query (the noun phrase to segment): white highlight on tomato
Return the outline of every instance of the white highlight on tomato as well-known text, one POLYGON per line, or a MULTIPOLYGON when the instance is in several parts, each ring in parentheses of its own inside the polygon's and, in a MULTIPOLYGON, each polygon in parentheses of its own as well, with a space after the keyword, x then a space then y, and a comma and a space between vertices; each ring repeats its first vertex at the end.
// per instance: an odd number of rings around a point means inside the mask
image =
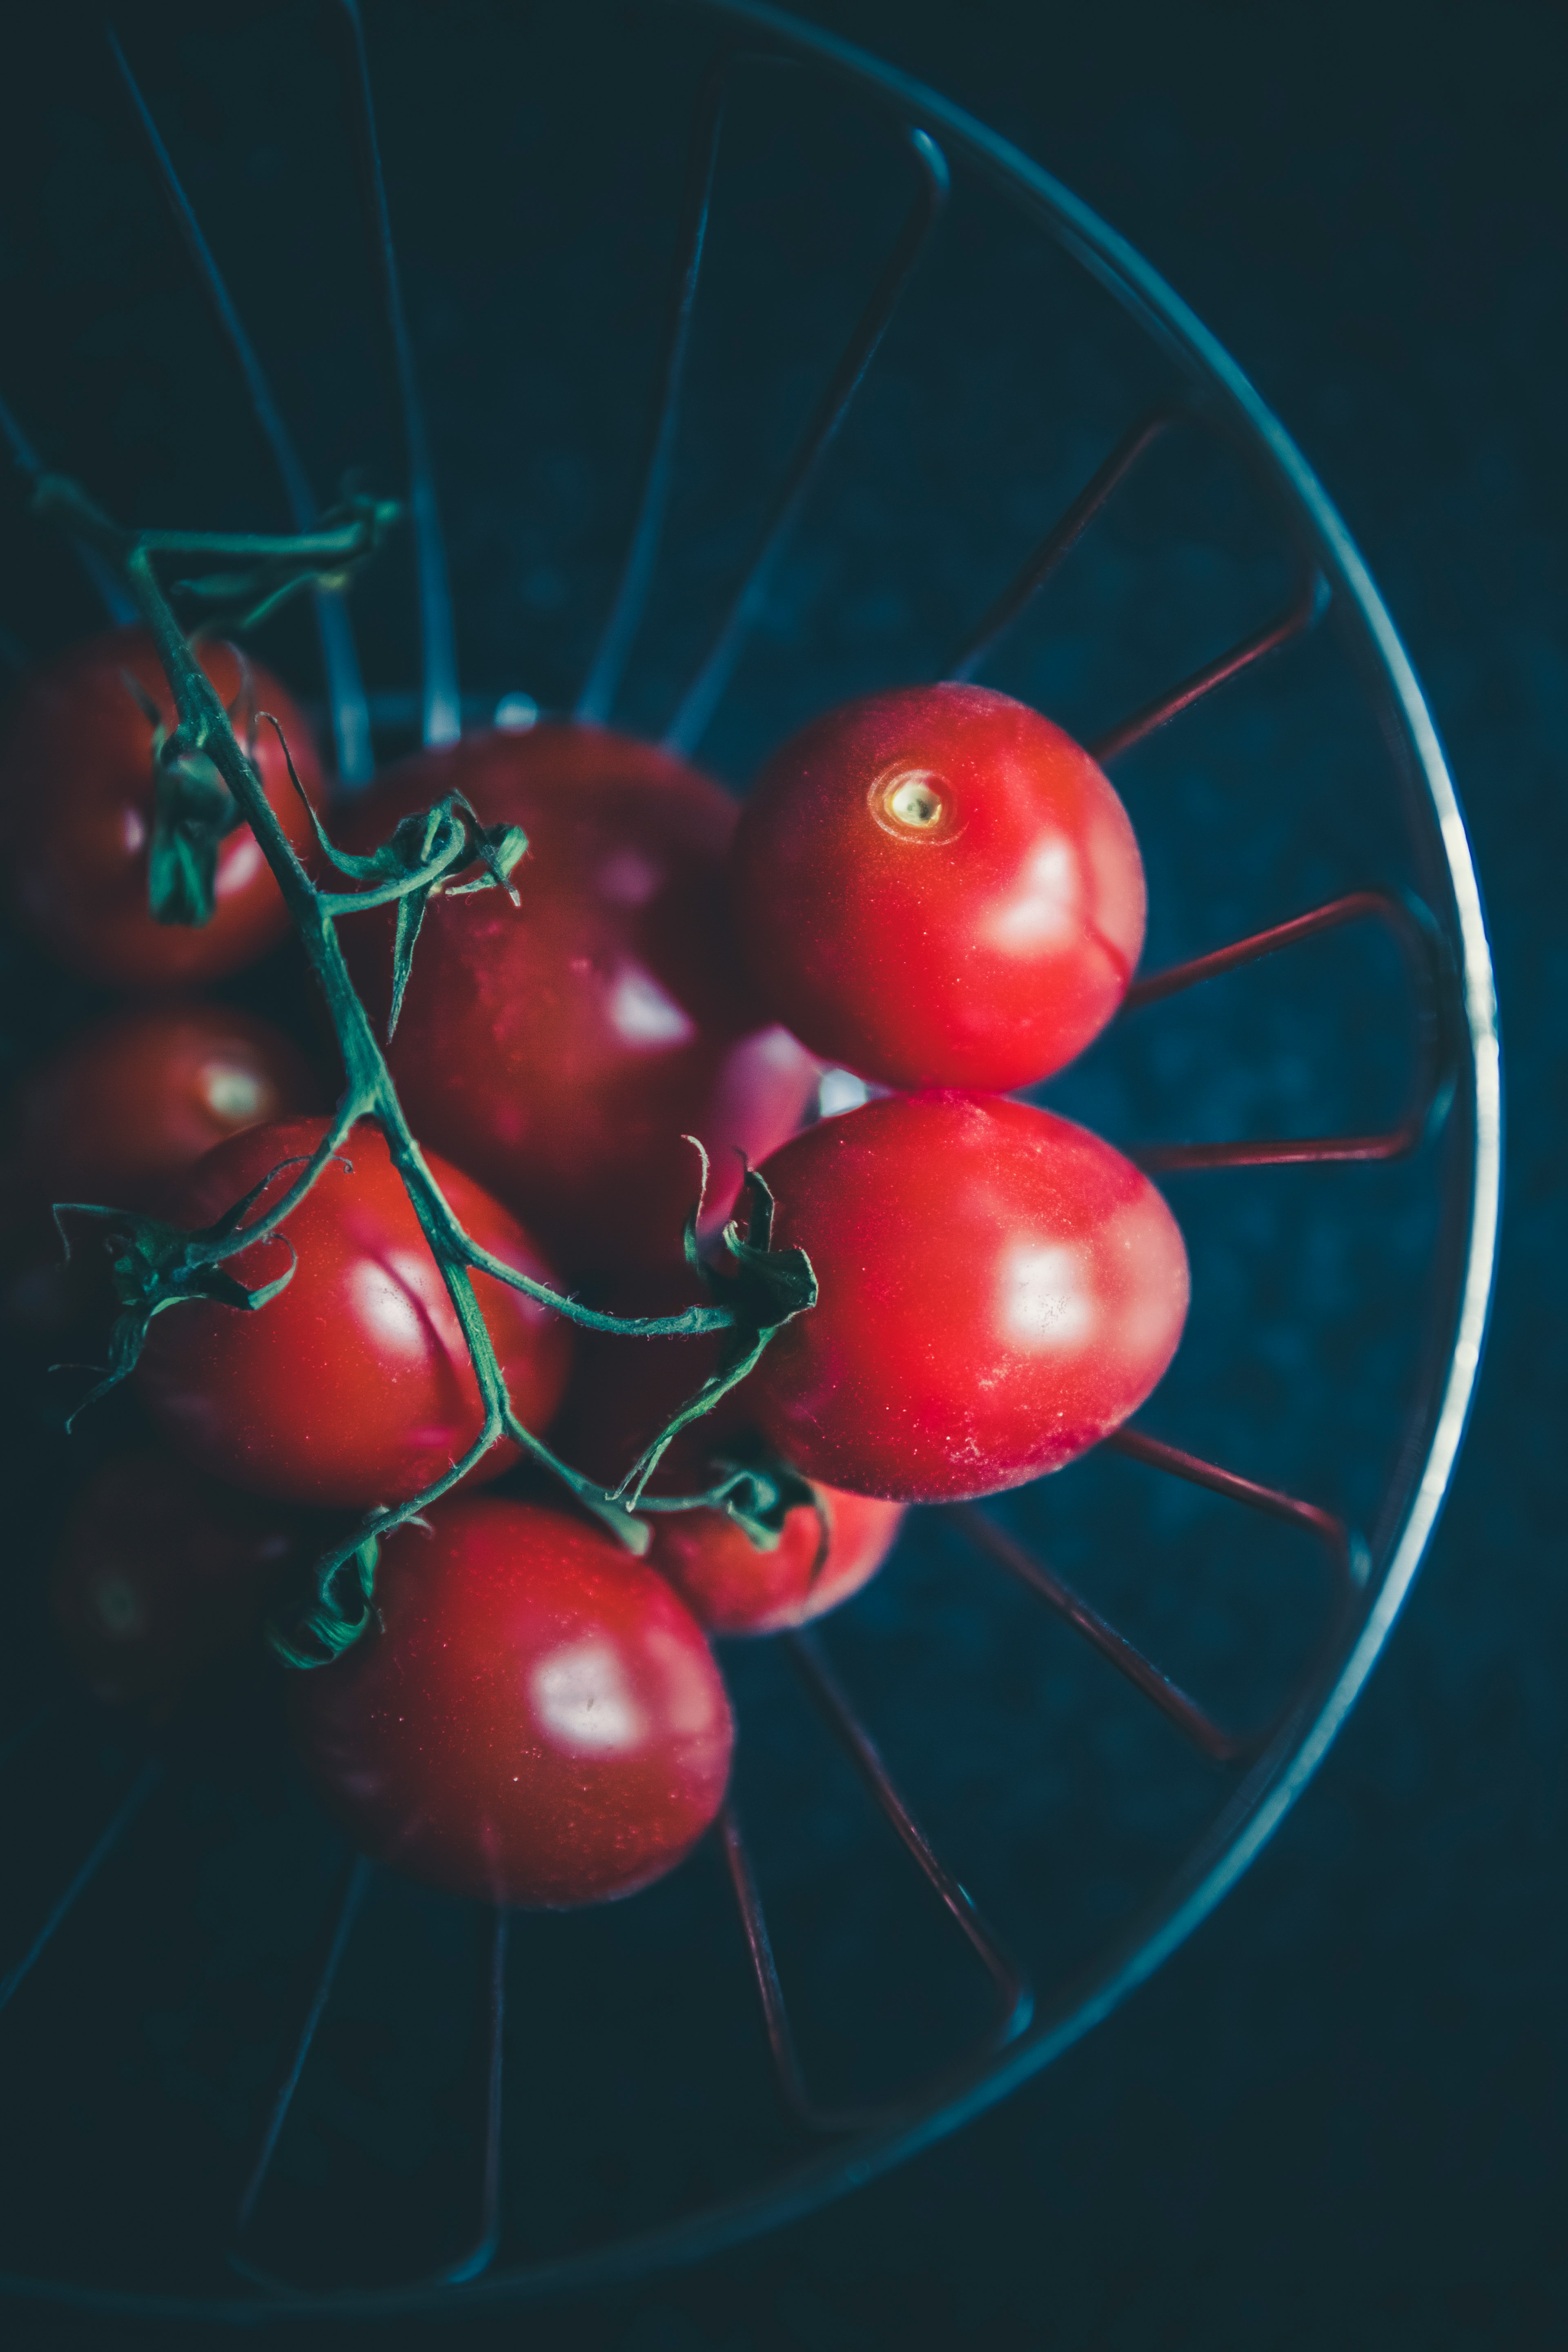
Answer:
MULTIPOLYGON (((356 1265, 348 1276, 354 1292, 355 1314, 381 1345, 396 1350, 413 1360, 422 1360, 433 1347, 449 1346, 451 1335, 458 1332, 455 1311, 451 1311, 451 1334, 437 1323, 430 1294, 434 1268, 428 1257, 390 1249, 374 1262, 356 1265)), ((447 1303, 443 1290, 440 1303, 447 1303)))
POLYGON ((216 1118, 237 1129, 256 1123, 273 1113, 274 1091, 257 1071, 237 1064, 216 1059, 202 1065, 196 1081, 202 1100, 216 1118))
POLYGON ((1031 1349, 1079 1348, 1093 1330, 1098 1318, 1098 1302, 1081 1283, 1083 1269, 1079 1251, 1068 1244, 1018 1246, 1001 1262, 1001 1327, 1031 1349))
POLYGON ((689 1043, 697 1034, 693 1021, 647 971, 634 963, 622 965, 610 988, 606 1009, 608 1021, 621 1041, 635 1047, 668 1047, 689 1043))
POLYGON ((1078 859, 1070 844, 1060 837, 1043 842, 1035 851, 1003 907, 984 924, 984 935, 990 943, 1005 951, 1026 953, 1060 939, 1064 943, 1076 939, 1081 928, 1079 910, 1081 888, 1078 859))
POLYGON ((256 879, 264 866, 263 853, 254 835, 247 831, 230 838, 219 858, 216 887, 216 897, 226 898, 243 890, 256 879))
POLYGON ((828 1118, 859 1108, 870 1098, 870 1091, 866 1081, 846 1069, 836 1067, 825 1071, 819 1085, 817 1108, 819 1118, 828 1118))
POLYGON ((563 1646, 538 1663, 530 1678, 529 1694, 536 1718, 563 1749, 578 1754, 599 1755, 635 1749, 643 1741, 647 1727, 644 1716, 627 1687, 616 1650, 608 1641, 589 1639, 563 1646))

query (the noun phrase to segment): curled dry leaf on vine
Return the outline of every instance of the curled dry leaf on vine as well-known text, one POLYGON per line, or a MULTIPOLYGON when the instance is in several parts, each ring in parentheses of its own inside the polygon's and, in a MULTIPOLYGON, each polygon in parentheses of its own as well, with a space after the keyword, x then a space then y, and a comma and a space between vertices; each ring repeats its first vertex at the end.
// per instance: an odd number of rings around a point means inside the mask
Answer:
MULTIPOLYGON (((121 1236, 113 1274, 122 1306, 98 1396, 133 1369, 153 1318, 184 1303, 258 1311, 292 1279, 293 1267, 252 1291, 222 1270, 222 1261, 279 1230, 362 1119, 378 1125, 457 1314, 483 1403, 484 1423, 469 1451, 439 1479, 394 1508, 374 1511, 315 1563, 313 1598, 272 1633, 278 1654, 295 1665, 324 1664, 359 1637, 372 1617, 377 1545, 456 1484, 505 1436, 639 1554, 650 1532, 634 1505, 669 1437, 708 1411, 752 1370, 776 1330, 816 1303, 816 1281, 804 1251, 772 1248, 773 1198, 762 1178, 747 1171, 747 1223, 725 1228, 729 1266, 701 1265, 712 1305, 640 1321, 605 1315, 480 1249, 455 1217, 412 1132, 336 936, 337 919, 373 905, 397 902, 394 1022, 428 898, 500 887, 517 902, 512 875, 528 845, 519 826, 484 827, 460 792, 403 821, 388 841, 363 857, 336 851, 301 785, 280 724, 270 719, 322 853, 358 890, 319 889, 268 798, 258 767, 181 627, 157 570, 160 559, 201 559, 220 566, 180 583, 195 602, 252 625, 307 585, 341 583, 380 545, 400 513, 393 503, 358 499, 313 532, 287 537, 124 530, 73 483, 46 476, 32 503, 115 563, 150 634, 175 706, 176 722, 159 747, 160 776, 170 774, 171 833, 229 825, 231 807, 247 821, 278 884, 327 1006, 343 1065, 345 1087, 324 1136, 283 1198, 248 1225, 244 1217, 276 1170, 210 1226, 194 1233, 95 1203, 63 1204, 121 1236), (616 1494, 574 1471, 519 1420, 472 1285, 476 1271, 512 1285, 570 1320, 628 1336, 725 1334, 721 1364, 616 1494)), ((725 1508, 762 1544, 775 1538, 785 1488, 754 1465, 733 1465, 715 1495, 691 1497, 692 1505, 725 1508)), ((202 922, 202 859, 182 846, 164 887, 168 920, 202 922)), ((687 1226, 687 1254, 695 1265, 700 1196, 687 1226)))

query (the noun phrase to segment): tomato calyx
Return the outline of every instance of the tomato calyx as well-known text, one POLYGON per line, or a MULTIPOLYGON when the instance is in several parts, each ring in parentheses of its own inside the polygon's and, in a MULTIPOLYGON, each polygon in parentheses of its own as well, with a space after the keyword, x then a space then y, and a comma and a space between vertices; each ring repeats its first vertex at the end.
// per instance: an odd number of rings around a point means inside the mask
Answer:
POLYGON ((822 1489, 805 1476, 758 1431, 745 1429, 729 1433, 712 1456, 712 1467, 721 1475, 705 1495, 666 1497, 643 1495, 637 1506, 642 1512, 669 1513, 704 1507, 720 1511, 733 1521, 759 1552, 777 1549, 789 1516, 803 1506, 813 1510, 818 1526, 818 1544, 807 1578, 808 1588, 815 1583, 828 1557, 833 1529, 831 1509, 822 1489))
MULTIPOLYGON (((156 923, 204 927, 215 912, 216 871, 221 843, 241 822, 241 814, 200 732, 168 725, 155 702, 129 670, 121 670, 121 680, 152 729, 151 753, 154 782, 153 818, 148 865, 148 908, 156 923)), ((256 718, 248 664, 236 647, 241 666, 241 689, 225 711, 231 725, 243 719, 246 756, 254 759, 256 718)))
POLYGON ((149 855, 148 885, 149 909, 157 923, 201 927, 210 921, 215 911, 216 871, 221 843, 238 821, 238 812, 216 768, 201 751, 180 751, 165 761, 155 749, 156 776, 153 824, 149 855))
MULTIPOLYGON (((295 1612, 292 1626, 278 1614, 268 1617, 265 1629, 266 1643, 281 1664, 308 1671, 331 1663, 362 1638, 373 1622, 381 1622, 374 1596, 382 1538, 371 1532, 345 1553, 333 1553, 315 1571, 315 1606, 295 1612)), ((403 1520, 429 1532, 429 1522, 416 1512, 403 1520)))
MULTIPOLYGON (((808 1591, 826 1567, 832 1541, 832 1509, 826 1495, 757 1430, 733 1430, 711 1462, 722 1475, 703 1501, 733 1521, 757 1552, 777 1551, 791 1511, 806 1507, 816 1517, 816 1554, 805 1577, 808 1591)), ((653 1496, 644 1496, 638 1510, 689 1510, 691 1495, 663 1503, 653 1496)))
POLYGON ((808 1581, 814 1581, 826 1559, 831 1539, 831 1517, 821 1492, 757 1432, 733 1432, 715 1457, 715 1467, 728 1475, 723 1505, 726 1515, 736 1522, 758 1551, 776 1550, 791 1512, 804 1506, 814 1510, 820 1535, 808 1581))
MULTIPOLYGON (((630 1508, 643 1507, 647 1484, 676 1435, 706 1414, 753 1370, 777 1329, 817 1304, 818 1281, 808 1255, 799 1247, 773 1248, 774 1196, 763 1177, 746 1163, 742 1193, 746 1223, 734 1217, 723 1227, 722 1243, 733 1263, 729 1268, 703 1258, 697 1241, 710 1166, 707 1152, 697 1138, 688 1138, 700 1155, 700 1194, 687 1220, 683 1243, 688 1264, 731 1318, 715 1370, 639 1457, 614 1494, 630 1508)), ((759 1527, 768 1525, 766 1509, 756 1516, 759 1527)))
POLYGON ((107 1225, 121 1247, 110 1265, 112 1286, 122 1311, 110 1328, 108 1343, 109 1362, 100 1379, 67 1418, 68 1430, 85 1409, 120 1384, 135 1370, 153 1320, 161 1311, 198 1298, 247 1312, 258 1309, 279 1296, 292 1279, 299 1261, 292 1243, 285 1234, 277 1236, 289 1252, 289 1264, 277 1278, 251 1289, 226 1271, 213 1251, 216 1244, 227 1255, 248 1244, 241 1228, 246 1213, 284 1169, 305 1163, 297 1157, 283 1160, 227 1209, 212 1226, 195 1231, 174 1226, 151 1215, 90 1203, 56 1202, 52 1212, 68 1262, 72 1252, 66 1216, 80 1216, 107 1225))

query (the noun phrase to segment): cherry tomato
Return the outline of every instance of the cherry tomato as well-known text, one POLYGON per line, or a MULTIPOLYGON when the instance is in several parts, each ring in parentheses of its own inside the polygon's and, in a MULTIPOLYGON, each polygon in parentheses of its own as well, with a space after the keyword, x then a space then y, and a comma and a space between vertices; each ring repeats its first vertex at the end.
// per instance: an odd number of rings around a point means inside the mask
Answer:
POLYGON ((458 1497, 434 1507, 427 1534, 410 1525, 395 1532, 383 1547, 374 1591, 381 1623, 332 1665, 291 1675, 289 1699, 296 1745, 322 1797, 365 1851, 437 1887, 505 1905, 566 1907, 629 1894, 667 1873, 710 1824, 724 1795, 732 1742, 731 1717, 720 1675, 698 1625, 666 1583, 600 1530, 558 1508, 513 1500, 458 1497))
POLYGON ((761 1551, 731 1519, 709 1510, 659 1517, 648 1560, 676 1589, 700 1623, 715 1635, 764 1635, 804 1625, 842 1604, 867 1584, 893 1549, 903 1517, 901 1504, 855 1495, 818 1481, 815 1485, 819 1510, 801 1505, 789 1512, 776 1549, 761 1551))
MULTIPOLYGON (((771 1633, 807 1622, 840 1604, 866 1584, 892 1549, 903 1516, 901 1506, 817 1485, 816 1507, 805 1502, 789 1511, 777 1549, 761 1551, 728 1516, 713 1510, 649 1515, 654 1535, 647 1561, 671 1582, 708 1633, 727 1635, 771 1633)), ((584 1331, 578 1335, 573 1378, 550 1440, 563 1458, 608 1486, 614 1486, 716 1365, 718 1339, 626 1339, 584 1331)), ((722 1457, 749 1458, 745 1386, 673 1441, 647 1489, 654 1496, 705 1492, 721 1480, 722 1457)), ((673 1314, 697 1296, 677 1278, 616 1286, 608 1303, 616 1312, 631 1315, 673 1314)))
POLYGON ((760 1427, 806 1475, 867 1494, 929 1503, 996 1493, 1059 1467, 1117 1427, 1151 1392, 1176 1350, 1189 1299, 1188 1265, 1180 1233, 1160 1193, 1130 1161, 1086 1130, 1035 1107, 1005 1098, 946 1094, 883 1099, 815 1126, 773 1156, 763 1171, 778 1199, 774 1242, 805 1247, 819 1276, 820 1303, 782 1329, 740 1391, 760 1427))
POLYGON ((70 1036, 49 1060, 26 1075, 12 1096, 8 1121, 12 1150, 8 1171, 16 1187, 47 1202, 77 1199, 139 1208, 153 1207, 168 1181, 227 1137, 253 1125, 326 1106, 324 1083, 295 1045, 278 1029, 253 1014, 216 1003, 171 1002, 117 1012, 70 1036))
POLYGON ((101 1699, 166 1708, 218 1660, 257 1635, 266 1604, 301 1549, 300 1532, 276 1512, 221 1486, 159 1451, 140 1449, 112 1456, 97 1470, 72 1507, 51 1571, 48 1594, 53 1617, 72 1662, 89 1689, 101 1699))
MULTIPOLYGON (((815 1063, 755 1006, 728 940, 721 868, 736 811, 717 785, 652 748, 585 725, 544 724, 525 734, 496 731, 402 764, 353 811, 344 845, 363 850, 387 836, 401 815, 460 788, 486 823, 517 822, 531 847, 517 873, 521 911, 498 892, 430 902, 389 1061, 415 1131, 476 1175, 524 1220, 568 1271, 679 1260, 681 1224, 697 1193, 697 1159, 683 1134, 700 1136, 713 1160, 710 1213, 721 1222, 738 1191, 737 1147, 756 1160, 793 1131, 817 1077, 815 1063)), ((391 919, 376 913, 344 922, 342 933, 357 987, 374 1013, 385 1016, 391 976, 391 919)))
MULTIPOLYGON (((446 1286, 379 1129, 362 1124, 279 1234, 226 1261, 226 1270, 254 1289, 287 1272, 293 1243, 298 1266, 286 1289, 254 1311, 203 1300, 182 1302, 156 1317, 134 1378, 160 1432, 199 1465, 248 1490, 289 1501, 356 1508, 405 1500, 437 1477, 471 1445, 483 1423, 477 1381, 446 1286)), ((284 1193, 299 1171, 279 1163, 309 1155, 329 1123, 317 1118, 256 1127, 216 1148, 189 1171, 167 1213, 174 1223, 205 1228, 276 1169, 248 1215, 258 1215, 284 1193)), ((518 1413, 526 1426, 544 1426, 567 1379, 571 1334, 560 1317, 482 1273, 474 1285, 518 1413)), ((546 1283, 553 1277, 525 1234, 479 1186, 431 1155, 428 1162, 453 1211, 474 1240, 510 1264, 546 1283)), ((475 1479, 496 1477, 517 1458, 515 1445, 501 1442, 475 1465, 475 1479)))
MULTIPOLYGON (((148 908, 148 850, 153 814, 153 728, 127 677, 172 727, 174 702, 146 631, 110 630, 74 646, 32 675, 18 692, 0 741, 0 840, 9 906, 18 923, 65 968, 109 986, 153 990, 214 980, 253 961, 288 930, 288 910, 258 843, 242 820, 218 852, 216 911, 204 926, 157 923, 148 908)), ((309 725, 284 688, 268 673, 250 664, 250 698, 282 725, 302 784, 317 803, 324 789, 309 725)), ((270 803, 300 856, 312 854, 312 831, 270 727, 257 730, 254 753, 270 803)), ((216 642, 199 648, 201 665, 227 706, 244 695, 243 664, 232 646, 216 642)))
POLYGON ((305 1057, 285 1034, 251 1014, 215 1003, 173 1002, 116 1013, 70 1036, 49 1059, 23 1076, 6 1106, 7 1157, 0 1171, 0 1214, 6 1229, 4 1313, 11 1324, 52 1330, 85 1308, 89 1290, 105 1271, 93 1228, 79 1219, 71 1223, 73 1257, 67 1263, 49 1213, 55 1202, 79 1202, 152 1210, 171 1181, 223 1139, 250 1125, 325 1107, 327 1090, 305 1057))
POLYGON ((820 1055, 891 1087, 1011 1090, 1043 1078, 1081 1051, 1117 1011, 1142 949, 1145 885, 1133 829, 1115 792, 1089 754, 1052 723, 1012 698, 974 686, 944 684, 872 694, 817 718, 770 761, 743 812, 730 866, 736 930, 763 1002, 820 1055))

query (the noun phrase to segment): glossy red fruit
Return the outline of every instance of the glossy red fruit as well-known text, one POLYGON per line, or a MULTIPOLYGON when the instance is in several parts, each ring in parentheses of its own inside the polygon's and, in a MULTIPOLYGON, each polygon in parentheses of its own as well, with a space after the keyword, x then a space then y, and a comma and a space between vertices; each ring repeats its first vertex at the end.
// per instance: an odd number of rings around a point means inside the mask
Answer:
POLYGON ((601 1531, 557 1508, 506 1499, 463 1497, 434 1507, 428 1534, 405 1526, 383 1546, 374 1594, 382 1622, 334 1664, 289 1678, 294 1742, 322 1797, 365 1852, 440 1888, 504 1905, 567 1907, 629 1894, 665 1874, 710 1824, 723 1797, 733 1738, 724 1686, 699 1627, 666 1583, 601 1531))
POLYGON ((300 1532, 277 1512, 223 1487, 159 1450, 121 1453, 103 1463, 77 1498, 65 1525, 49 1579, 49 1609, 72 1664, 95 1696, 115 1703, 142 1703, 159 1712, 179 1699, 209 1668, 258 1635, 265 1607, 302 1549, 300 1532))
MULTIPOLYGON (((280 1232, 224 1263, 240 1283, 257 1289, 287 1271, 292 1242, 299 1263, 288 1287, 254 1311, 201 1300, 168 1308, 153 1321, 134 1380, 157 1428, 196 1465, 252 1492, 323 1507, 359 1508, 408 1499, 438 1476, 472 1444, 483 1423, 477 1380, 445 1285, 379 1129, 363 1124, 350 1135, 342 1161, 330 1165, 280 1232)), ((255 1128, 218 1147, 188 1172, 168 1213, 174 1223, 205 1228, 277 1168, 248 1215, 263 1213, 299 1173, 279 1164, 308 1156, 328 1127, 320 1118, 255 1128)), ((570 1329, 558 1316, 484 1274, 474 1285, 520 1419, 542 1428, 556 1406, 569 1369, 570 1329)), ((537 1280, 553 1282, 551 1270, 517 1223, 469 1178, 429 1154, 429 1165, 454 1212, 474 1241, 537 1280)), ((503 1441, 479 1460, 474 1478, 496 1477, 517 1458, 515 1445, 503 1441)))
MULTIPOLYGON (((772 1633, 813 1621, 848 1599, 868 1582, 893 1548, 903 1516, 902 1506, 818 1485, 816 1507, 805 1502, 789 1512, 777 1549, 761 1551, 733 1520, 715 1510, 649 1515, 654 1535, 647 1561, 672 1583, 708 1633, 727 1635, 772 1633)), ((573 1378, 550 1440, 563 1458, 613 1488, 715 1366, 721 1343, 709 1338, 631 1339, 584 1331, 578 1335, 573 1378)), ((744 1387, 676 1439, 650 1481, 649 1494, 666 1496, 707 1492, 723 1476, 720 1457, 746 1450, 749 1421, 744 1387)), ((678 1279, 615 1286, 606 1303, 616 1313, 642 1317, 677 1312, 697 1296, 678 1279)))
POLYGON ((8 1104, 7 1176, 31 1197, 150 1208, 168 1181, 216 1145, 247 1127, 327 1107, 325 1081, 289 1037, 256 1015, 215 1002, 173 1001, 120 1011, 70 1035, 52 1055, 21 1078, 8 1104))
POLYGON ((37 1329, 56 1328, 83 1307, 94 1277, 105 1272, 96 1228, 69 1220, 74 1255, 68 1265, 49 1213, 52 1203, 77 1202, 152 1210, 170 1182, 215 1145, 248 1126, 325 1108, 329 1097, 322 1078, 289 1038, 262 1019, 220 1003, 174 1001, 121 1011, 78 1032, 18 1082, 5 1108, 6 1156, 0 1169, 0 1211, 7 1265, 2 1310, 8 1323, 37 1329))
MULTIPOLYGON (((153 815, 153 728, 126 674, 172 726, 174 700, 144 629, 110 630, 68 649, 28 678, 14 699, 0 736, 0 855, 9 910, 52 958, 72 971, 110 986, 150 991, 207 982, 241 969, 276 942, 289 928, 288 910, 257 842, 243 820, 220 846, 215 913, 203 927, 157 923, 148 908, 148 850, 153 815)), ((257 708, 273 712, 285 731, 302 785, 319 805, 325 792, 309 725, 287 692, 267 671, 250 664, 251 692, 257 708)), ((300 856, 313 855, 312 833, 271 728, 259 726, 253 751, 269 802, 300 856)), ((198 658, 226 706, 242 695, 242 665, 233 646, 218 642, 201 646, 198 658)))
POLYGON ((1083 1049, 1118 1010, 1142 948, 1146 888, 1134 832, 1118 796, 1090 756, 1054 724, 1012 698, 974 686, 944 684, 870 694, 816 719, 775 753, 746 803, 730 862, 734 920, 756 987, 769 1008, 820 1055, 890 1087, 1012 1090, 1045 1077, 1083 1049))
MULTIPOLYGON (((531 847, 517 874, 521 910, 498 893, 430 902, 389 1062, 415 1131, 474 1174, 520 1215, 568 1271, 679 1261, 681 1224, 697 1193, 697 1159, 682 1135, 698 1135, 713 1159, 710 1212, 721 1219, 738 1192, 737 1146, 755 1160, 793 1131, 816 1079, 812 1059, 755 1005, 729 940, 721 866, 736 816, 733 805, 710 780, 650 747, 592 727, 546 723, 527 733, 492 732, 402 764, 353 810, 344 845, 363 850, 388 835, 400 816, 460 788, 486 823, 521 824, 531 847)), ((380 1021, 389 1006, 391 918, 375 914, 344 924, 342 935, 357 986, 380 1021)))
POLYGON ((1159 1192, 1125 1158, 1089 1132, 1041 1109, 1006 1098, 943 1094, 884 1099, 814 1127, 773 1156, 764 1171, 778 1201, 774 1242, 805 1248, 820 1282, 820 1304, 783 1328, 740 1391, 762 1430, 806 1474, 861 1493, 915 1502, 955 1500, 1003 1490, 1059 1467, 1117 1427, 1154 1388, 1178 1346, 1189 1298, 1188 1265, 1180 1232, 1159 1192))
POLYGON ((898 1538, 904 1507, 816 1482, 820 1511, 801 1505, 788 1514, 777 1549, 761 1552, 731 1519, 708 1510, 659 1519, 648 1561, 673 1585, 700 1623, 715 1635, 766 1635, 802 1626, 827 1613, 861 1591, 887 1559, 898 1538))

